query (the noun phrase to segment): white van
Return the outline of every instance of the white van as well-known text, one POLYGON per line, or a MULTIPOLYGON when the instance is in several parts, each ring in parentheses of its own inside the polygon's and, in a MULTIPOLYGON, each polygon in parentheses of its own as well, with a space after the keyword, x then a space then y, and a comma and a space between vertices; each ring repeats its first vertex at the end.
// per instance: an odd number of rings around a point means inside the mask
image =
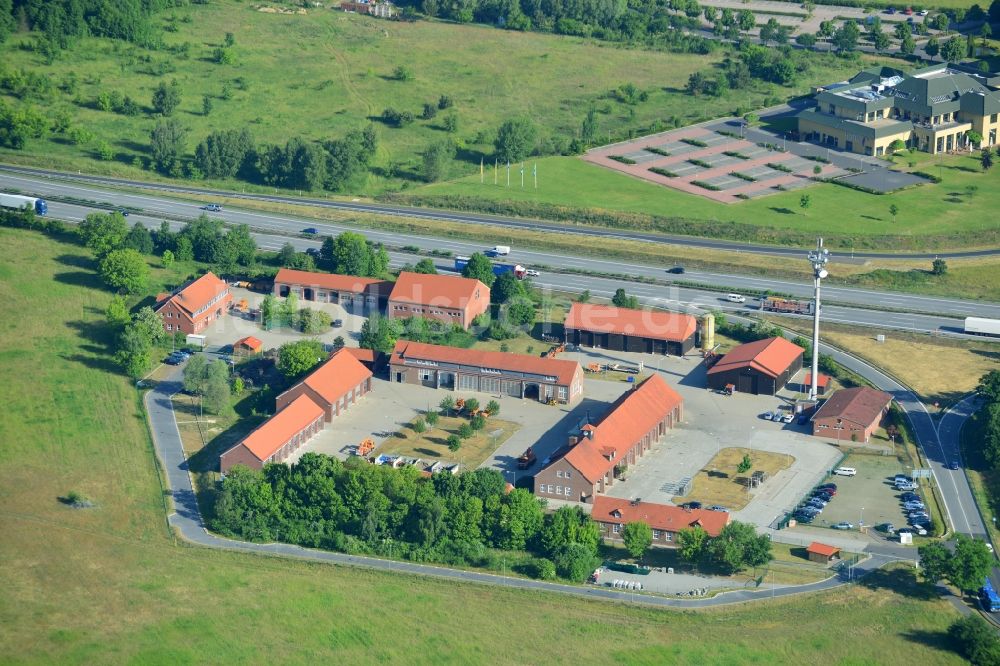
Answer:
POLYGON ((833 474, 843 476, 856 476, 857 472, 855 468, 845 467, 839 467, 833 471, 833 474))
POLYGON ((727 301, 735 303, 743 303, 746 301, 746 297, 740 294, 732 293, 727 294, 727 301))
POLYGON ((506 256, 510 254, 511 250, 510 246, 505 246, 497 245, 492 248, 488 253, 489 255, 494 256, 506 256))

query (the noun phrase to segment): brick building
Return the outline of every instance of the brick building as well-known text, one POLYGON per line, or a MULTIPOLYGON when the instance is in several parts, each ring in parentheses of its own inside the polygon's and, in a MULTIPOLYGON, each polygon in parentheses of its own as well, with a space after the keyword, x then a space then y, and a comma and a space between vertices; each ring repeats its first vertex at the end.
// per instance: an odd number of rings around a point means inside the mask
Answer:
POLYGON ((454 276, 401 272, 388 298, 386 316, 390 318, 407 318, 416 316, 454 323, 467 330, 475 318, 488 311, 490 303, 490 288, 478 280, 454 276))
POLYGON ((373 309, 384 307, 392 286, 392 282, 371 278, 304 271, 281 268, 274 278, 273 291, 274 296, 286 297, 293 292, 301 301, 308 301, 339 304, 348 309, 363 307, 373 309))
POLYGON ((565 339, 567 343, 619 351, 662 354, 682 355, 694 348, 697 320, 690 315, 650 310, 638 310, 583 303, 574 303, 564 322, 565 339))
POLYGON ((220 457, 220 471, 227 474, 235 465, 240 464, 259 470, 266 464, 274 462, 281 462, 323 429, 324 423, 324 410, 310 398, 303 395, 290 402, 236 445, 224 452, 220 457))
POLYGON ((171 294, 159 294, 155 310, 162 318, 165 330, 169 332, 181 331, 186 334, 200 334, 213 322, 219 320, 228 310, 232 301, 232 295, 227 283, 209 272, 171 294))
POLYGON ((570 436, 568 447, 535 476, 535 494, 540 497, 586 502, 591 502, 613 484, 616 477, 616 466, 633 464, 681 420, 683 399, 660 375, 654 374, 619 398, 605 415, 595 424, 585 423, 578 434, 570 436))
POLYGON ((730 514, 726 512, 684 508, 683 507, 618 498, 601 495, 594 498, 591 514, 592 518, 600 525, 603 538, 615 541, 621 541, 621 529, 627 524, 635 522, 644 522, 652 528, 654 546, 673 546, 676 542, 678 533, 683 529, 701 527, 710 537, 717 537, 721 531, 730 521, 730 514))
POLYGON ((400 340, 396 345, 390 358, 390 380, 394 382, 416 384, 459 391, 472 391, 546 401, 553 399, 562 403, 571 403, 583 395, 583 370, 576 361, 542 358, 519 354, 465 349, 400 340))
POLYGON ((322 408, 326 422, 330 422, 342 412, 371 390, 372 371, 365 367, 348 349, 340 349, 303 380, 277 397, 276 402, 279 411, 301 396, 305 395, 322 408))
POLYGON ((723 356, 707 373, 708 388, 724 390, 727 385, 732 384, 738 392, 760 395, 773 395, 783 388, 802 367, 804 350, 783 337, 773 337, 737 346, 723 356))
POLYGON ((892 395, 867 386, 837 390, 819 407, 812 417, 813 435, 845 441, 868 442, 871 436, 879 426, 891 403, 892 395))

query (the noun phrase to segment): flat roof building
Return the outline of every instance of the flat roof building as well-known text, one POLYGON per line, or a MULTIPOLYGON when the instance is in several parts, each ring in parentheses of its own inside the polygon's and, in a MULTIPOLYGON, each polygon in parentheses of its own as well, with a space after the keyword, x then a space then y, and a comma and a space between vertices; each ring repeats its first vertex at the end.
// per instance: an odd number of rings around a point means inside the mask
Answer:
POLYGON ((697 320, 690 315, 645 309, 640 310, 585 303, 573 303, 564 323, 565 341, 573 344, 619 351, 662 354, 682 355, 694 348, 697 320))
POLYGON ((538 400, 542 402, 553 400, 562 403, 571 403, 583 395, 583 372, 578 362, 569 360, 541 358, 527 355, 465 349, 401 340, 395 346, 390 358, 390 380, 399 383, 417 384, 437 388, 445 388, 457 391, 471 391, 538 400))

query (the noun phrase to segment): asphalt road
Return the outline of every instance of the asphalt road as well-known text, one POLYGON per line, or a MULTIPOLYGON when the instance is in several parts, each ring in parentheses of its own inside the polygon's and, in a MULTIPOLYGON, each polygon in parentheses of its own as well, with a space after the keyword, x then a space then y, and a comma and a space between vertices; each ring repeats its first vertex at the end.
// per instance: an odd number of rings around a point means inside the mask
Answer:
MULTIPOLYGON (((604 278, 553 272, 547 269, 596 271, 604 273, 710 285, 735 291, 768 290, 810 298, 812 285, 783 280, 694 271, 679 275, 667 274, 666 268, 618 261, 609 261, 517 249, 515 240, 506 237, 498 242, 512 242, 515 252, 504 260, 542 269, 542 276, 534 281, 541 287, 572 292, 589 290, 596 295, 610 297, 619 286, 652 303, 675 310, 697 311, 719 309, 750 314, 754 304, 740 305, 729 303, 720 292, 675 285, 624 283, 626 278, 604 278)), ((954 335, 961 333, 963 316, 976 316, 1000 319, 1000 304, 937 298, 924 296, 824 286, 824 320, 833 322, 900 330, 954 335), (886 312, 872 308, 886 308, 900 312, 886 312), (861 307, 849 307, 835 303, 855 304, 861 307)), ((189 220, 202 213, 198 204, 154 196, 124 193, 83 184, 44 181, 0 172, 0 187, 32 192, 42 196, 62 195, 143 211, 129 215, 128 220, 156 229, 165 218, 174 229, 180 228, 182 220, 189 220)), ((229 224, 246 224, 255 230, 254 237, 261 249, 276 250, 289 241, 299 250, 319 246, 320 241, 293 235, 308 227, 316 227, 319 237, 351 229, 346 226, 284 216, 228 208, 212 215, 229 224)), ((412 246, 421 250, 448 250, 457 255, 483 250, 482 244, 447 239, 425 238, 393 232, 365 230, 366 236, 373 241, 396 247, 412 246)), ((68 204, 50 200, 50 215, 71 221, 81 221, 92 209, 84 205, 68 204)), ((417 256, 404 253, 392 253, 394 266, 416 261, 417 256)), ((451 260, 439 259, 439 268, 447 270, 452 264, 451 260)))
POLYGON ((856 566, 853 572, 846 571, 834 574, 831 578, 807 585, 770 588, 766 584, 760 588, 733 591, 702 599, 663 597, 618 591, 604 587, 576 586, 412 563, 315 550, 282 543, 252 543, 218 537, 208 532, 198 509, 192 481, 173 413, 170 397, 181 389, 182 366, 178 366, 168 378, 146 393, 144 401, 148 413, 156 451, 165 470, 174 508, 167 521, 187 541, 205 547, 252 552, 419 575, 429 575, 463 582, 506 586, 530 590, 571 594, 588 598, 672 608, 693 608, 717 606, 789 596, 831 589, 845 584, 891 561, 890 557, 875 555, 856 566))
MULTIPOLYGON (((0 165, 0 187, 17 187, 27 191, 26 183, 33 183, 36 188, 46 181, 55 182, 75 181, 114 187, 138 187, 176 194, 218 195, 228 197, 301 204, 356 212, 507 227, 514 235, 518 229, 543 230, 602 238, 618 238, 709 249, 729 250, 800 258, 803 253, 803 249, 751 244, 687 236, 656 234, 575 226, 521 218, 504 217, 484 214, 362 202, 245 193, 197 188, 189 186, 147 182, 81 174, 74 174, 24 167, 0 165), (21 180, 7 180, 15 175, 20 175, 21 180)), ((923 259, 991 256, 1000 254, 1000 248, 946 253, 884 253, 862 252, 852 253, 856 258, 923 259)), ((133 196, 139 201, 151 199, 143 196, 114 193, 116 197, 133 196)), ((58 193, 80 188, 64 187, 48 191, 58 193)), ((835 260, 848 254, 833 255, 835 260)), ((44 190, 36 189, 37 193, 44 194, 44 190)))

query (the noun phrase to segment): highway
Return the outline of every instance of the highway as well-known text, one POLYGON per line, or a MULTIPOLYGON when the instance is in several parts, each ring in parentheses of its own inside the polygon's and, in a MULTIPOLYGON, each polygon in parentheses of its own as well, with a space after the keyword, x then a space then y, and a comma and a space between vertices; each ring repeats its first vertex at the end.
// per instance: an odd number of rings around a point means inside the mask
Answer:
MULTIPOLYGON (((577 293, 586 289, 596 296, 611 296, 618 287, 668 309, 695 312, 718 309, 749 314, 754 310, 752 298, 745 306, 729 303, 719 291, 686 286, 697 283, 735 291, 769 290, 809 298, 812 284, 760 277, 689 271, 680 276, 667 273, 667 268, 626 262, 574 257, 541 251, 521 250, 514 245, 514 253, 504 260, 539 268, 543 274, 534 281, 541 287, 577 293), (602 278, 586 275, 555 272, 551 269, 566 271, 590 271, 622 277, 602 278), (629 277, 674 282, 666 285, 627 281, 629 277)), ((916 295, 824 286, 824 321, 906 331, 954 335, 961 334, 963 316, 1000 317, 1000 304, 946 299, 916 295)), ((49 197, 50 216, 76 222, 95 210, 90 207, 50 200, 53 195, 97 202, 142 211, 128 216, 130 223, 139 222, 156 229, 165 218, 174 230, 201 214, 200 205, 159 196, 129 193, 79 183, 53 182, 0 172, 0 187, 49 197)), ((231 225, 247 223, 261 249, 276 250, 289 241, 299 250, 319 246, 321 237, 356 228, 290 216, 227 208, 211 215, 231 225), (300 235, 301 230, 312 226, 319 231, 316 241, 300 235)), ((424 251, 447 250, 457 255, 484 249, 482 244, 450 239, 424 238, 402 233, 362 229, 367 238, 394 248, 411 247, 424 251)), ((416 261, 418 255, 392 251, 393 266, 416 261)), ((450 269, 451 260, 437 259, 440 269, 450 269)))
MULTIPOLYGON (((249 193, 201 188, 184 185, 138 181, 82 174, 76 174, 0 164, 0 188, 15 187, 29 191, 25 184, 40 187, 43 183, 62 182, 86 183, 95 187, 134 187, 174 194, 193 194, 307 205, 340 210, 348 212, 459 222, 470 224, 508 227, 514 235, 519 230, 547 231, 603 238, 616 238, 690 247, 745 252, 799 258, 804 253, 802 249, 678 235, 647 233, 634 231, 606 229, 594 226, 575 226, 571 223, 562 224, 532 219, 499 216, 479 213, 366 202, 356 199, 350 201, 249 193)), ((954 252, 920 253, 853 252, 849 255, 854 258, 919 259, 978 257, 1000 255, 1000 248, 954 252)), ((847 253, 834 254, 833 261, 849 258, 847 253)), ((55 193, 66 193, 64 188, 49 190, 55 193)))

